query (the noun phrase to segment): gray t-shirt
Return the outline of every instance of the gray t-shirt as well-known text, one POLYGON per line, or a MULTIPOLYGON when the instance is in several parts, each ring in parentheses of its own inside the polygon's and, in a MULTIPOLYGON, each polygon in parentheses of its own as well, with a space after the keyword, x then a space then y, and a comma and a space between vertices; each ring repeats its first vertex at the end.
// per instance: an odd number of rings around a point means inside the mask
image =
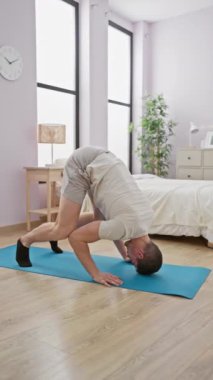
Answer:
POLYGON ((95 207, 99 209, 106 220, 100 222, 99 235, 100 239, 118 240, 121 239, 125 240, 142 236, 147 235, 151 223, 153 218, 153 211, 148 200, 140 190, 131 174, 123 162, 110 152, 101 148, 91 147, 85 147, 76 150, 68 160, 65 167, 62 188, 62 194, 69 199, 78 203, 82 203, 87 191, 95 207))
POLYGON ((131 174, 123 162, 111 153, 109 152, 100 155, 86 167, 86 172, 90 180, 90 195, 94 204, 101 212, 104 216, 106 220, 100 223, 99 236, 102 239, 114 240, 136 238, 142 236, 147 235, 151 223, 153 218, 153 211, 149 202, 149 201, 142 193, 131 174))

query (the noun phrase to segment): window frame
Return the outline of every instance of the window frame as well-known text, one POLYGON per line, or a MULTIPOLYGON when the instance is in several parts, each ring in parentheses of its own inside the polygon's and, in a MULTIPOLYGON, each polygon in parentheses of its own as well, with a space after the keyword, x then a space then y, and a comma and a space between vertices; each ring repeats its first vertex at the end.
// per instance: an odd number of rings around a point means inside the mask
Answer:
MULTIPOLYGON (((110 20, 109 19, 108 26, 109 26, 113 27, 118 30, 126 34, 130 37, 130 102, 128 103, 117 101, 112 99, 108 99, 108 103, 116 104, 119 105, 129 107, 130 113, 130 117, 129 124, 132 123, 133 115, 133 64, 133 32, 132 32, 118 24, 110 20)), ((129 160, 128 158, 129 164, 129 169, 131 173, 132 171, 132 147, 133 143, 132 132, 129 132, 129 160)))
POLYGON ((64 2, 72 6, 74 6, 75 10, 75 90, 70 90, 65 88, 54 86, 39 82, 37 82, 37 88, 41 88, 69 94, 75 95, 75 148, 79 148, 80 144, 79 118, 79 5, 76 1, 72 0, 58 0, 64 2))

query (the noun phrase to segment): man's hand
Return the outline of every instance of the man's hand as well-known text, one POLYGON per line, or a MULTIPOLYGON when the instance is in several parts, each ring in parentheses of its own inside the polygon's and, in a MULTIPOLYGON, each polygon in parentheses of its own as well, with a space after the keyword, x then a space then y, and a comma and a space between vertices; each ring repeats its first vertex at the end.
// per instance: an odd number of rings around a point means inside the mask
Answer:
POLYGON ((119 286, 123 284, 123 281, 118 277, 109 273, 99 272, 93 278, 94 281, 98 283, 102 284, 109 287, 112 285, 117 286, 119 286))
POLYGON ((125 262, 132 263, 131 259, 127 256, 126 256, 125 260, 124 258, 125 262))

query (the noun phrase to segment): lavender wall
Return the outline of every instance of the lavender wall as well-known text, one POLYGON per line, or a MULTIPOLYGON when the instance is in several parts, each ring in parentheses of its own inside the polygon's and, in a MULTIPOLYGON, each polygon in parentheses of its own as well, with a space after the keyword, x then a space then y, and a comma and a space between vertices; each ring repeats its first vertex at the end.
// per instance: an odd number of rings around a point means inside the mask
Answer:
MULTIPOLYGON (((178 125, 174 142, 176 148, 187 145, 188 137, 188 128, 190 120, 205 128, 198 135, 194 136, 193 142, 198 145, 206 132, 213 123, 212 107, 213 101, 213 7, 207 10, 153 24, 146 31, 146 54, 151 56, 149 60, 143 59, 143 66, 141 70, 146 78, 141 78, 140 85, 143 89, 153 93, 163 93, 170 107, 170 116, 178 121, 178 125)), ((25 222, 25 177, 23 167, 37 164, 36 120, 36 89, 35 24, 35 11, 34 0, 0 0, 0 46, 7 44, 16 47, 23 56, 24 68, 22 76, 16 81, 11 82, 7 81, 0 76, 0 158, 1 162, 0 173, 1 178, 0 193, 0 226, 25 222)), ((81 132, 87 132, 87 136, 82 143, 92 143, 93 136, 95 136, 94 142, 99 145, 106 145, 106 139, 106 91, 107 75, 106 67, 102 64, 101 71, 88 73, 90 77, 104 77, 104 86, 101 92, 102 98, 98 101, 103 105, 101 113, 95 114, 95 99, 100 98, 100 90, 98 86, 92 87, 94 108, 90 103, 88 114, 89 126, 85 123, 86 131, 83 127, 81 132), (99 120, 105 120, 105 124, 100 127, 99 120), (91 111, 96 119, 90 116, 91 111)), ((174 176, 175 149, 173 155, 173 164, 170 171, 170 176, 174 176)), ((33 207, 39 206, 37 196, 34 192, 33 201, 33 207)), ((106 48, 107 40, 106 36, 103 32, 103 44, 106 48)), ((95 23, 97 10, 96 8, 92 17, 92 22, 95 23)), ((97 29, 99 20, 92 30, 93 36, 97 29)), ((95 49, 89 54, 95 59, 95 49)), ((80 108, 81 122, 84 109, 80 108)), ((91 88, 88 87, 88 96, 91 97, 91 88)), ((104 13, 103 17, 107 18, 108 14, 104 13)), ((105 21, 103 28, 107 29, 105 21)), ((134 32, 138 28, 133 27, 134 32)), ((83 89, 81 86, 81 97, 83 89)), ((139 27, 139 32, 143 34, 139 27)))
POLYGON ((206 131, 213 125, 213 108, 212 110, 213 99, 213 7, 206 10, 152 24, 150 29, 151 33, 150 38, 151 59, 150 64, 150 69, 152 73, 150 89, 152 94, 163 93, 169 106, 171 117, 175 119, 178 123, 176 130, 176 136, 174 140, 174 148, 172 159, 172 164, 170 168, 170 177, 175 176, 175 152, 178 148, 187 146, 188 142, 188 136, 189 122, 192 121, 203 129, 198 134, 193 136, 193 143, 199 147, 201 139, 205 136, 206 131))
MULTIPOLYGON (((20 52, 23 58, 24 66, 22 76, 16 81, 8 81, 0 76, 0 176, 1 180, 0 189, 0 226, 3 226, 23 222, 26 220, 25 213, 25 175, 23 167, 37 164, 36 121, 36 89, 35 46, 35 9, 34 0, 1 0, 0 5, 0 46, 5 45, 12 45, 20 52)), ((38 201, 34 195, 34 206, 38 201)))

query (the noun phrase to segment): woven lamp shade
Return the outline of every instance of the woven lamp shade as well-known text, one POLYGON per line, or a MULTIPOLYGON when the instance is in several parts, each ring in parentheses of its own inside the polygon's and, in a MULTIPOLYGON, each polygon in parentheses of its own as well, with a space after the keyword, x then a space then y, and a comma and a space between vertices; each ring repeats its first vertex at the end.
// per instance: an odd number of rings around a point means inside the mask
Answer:
POLYGON ((61 144, 65 144, 66 140, 66 134, 65 125, 61 124, 39 124, 38 127, 38 142, 41 143, 61 144))

